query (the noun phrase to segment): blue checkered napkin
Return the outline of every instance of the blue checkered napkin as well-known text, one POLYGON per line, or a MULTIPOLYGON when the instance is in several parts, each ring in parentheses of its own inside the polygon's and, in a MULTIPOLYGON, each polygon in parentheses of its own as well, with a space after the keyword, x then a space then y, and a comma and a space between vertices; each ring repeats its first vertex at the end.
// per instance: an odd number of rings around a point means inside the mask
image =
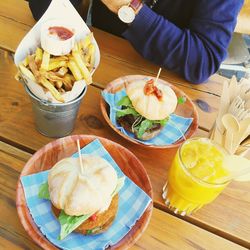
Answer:
MULTIPOLYGON (((118 213, 114 222, 107 232, 97 235, 92 236, 90 235, 86 236, 75 233, 72 233, 63 240, 59 240, 57 239, 60 232, 60 225, 59 223, 52 213, 50 201, 38 198, 38 192, 41 184, 47 181, 48 171, 44 171, 39 173, 27 176, 22 176, 21 181, 23 186, 27 204, 31 214, 36 224, 51 243, 62 249, 74 250, 87 249, 103 249, 120 241, 130 230, 136 222, 142 215, 151 201, 151 199, 147 194, 128 178, 126 176, 124 185, 119 194, 119 204, 118 213)), ((125 175, 124 174, 110 155, 102 145, 99 140, 95 140, 80 150, 82 154, 91 154, 100 156, 106 159, 114 168, 117 172, 119 178, 125 175)), ((73 157, 77 157, 78 153, 74 153, 73 157)))
POLYGON ((161 146, 168 145, 172 144, 181 138, 186 132, 191 124, 193 120, 193 118, 186 118, 172 114, 170 115, 168 123, 166 125, 158 135, 152 139, 147 141, 143 141, 141 140, 135 139, 134 134, 131 133, 127 131, 117 123, 116 118, 116 110, 121 108, 116 104, 126 95, 126 93, 125 89, 124 89, 120 91, 115 93, 116 94, 108 93, 106 90, 102 91, 102 95, 105 101, 109 104, 110 108, 110 119, 113 125, 121 131, 121 132, 139 142, 146 145, 154 145, 161 146))

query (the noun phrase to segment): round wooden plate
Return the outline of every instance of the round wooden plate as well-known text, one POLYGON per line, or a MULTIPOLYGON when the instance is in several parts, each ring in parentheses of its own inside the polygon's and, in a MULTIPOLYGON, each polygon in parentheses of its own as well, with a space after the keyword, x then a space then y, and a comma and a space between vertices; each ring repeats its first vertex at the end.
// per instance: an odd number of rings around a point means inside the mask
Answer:
MULTIPOLYGON (((196 131, 198 127, 198 113, 195 106, 191 100, 183 91, 167 82, 159 78, 158 81, 171 87, 174 91, 178 99, 180 97, 185 97, 186 99, 185 103, 177 105, 176 111, 174 113, 177 115, 188 118, 193 118, 193 121, 189 128, 185 134, 186 139, 190 138, 196 131)), ((121 131, 114 126, 110 120, 109 115, 109 105, 105 101, 102 96, 100 104, 102 113, 106 121, 112 129, 118 133, 119 135, 123 137, 129 141, 141 146, 149 147, 154 148, 171 148, 178 147, 184 142, 184 138, 181 138, 173 144, 167 145, 146 145, 137 141, 121 132, 121 131)), ((143 75, 128 75, 116 79, 108 84, 104 90, 110 93, 115 93, 125 88, 125 83, 129 83, 134 81, 143 79, 148 78, 148 79, 152 78, 155 79, 154 77, 143 75)))
MULTIPOLYGON (((110 154, 125 174, 127 176, 132 180, 152 198, 152 187, 148 176, 141 162, 128 150, 122 146, 107 139, 99 137, 87 135, 74 135, 56 140, 46 145, 35 153, 29 160, 24 167, 20 175, 17 186, 16 206, 20 220, 24 228, 33 240, 44 249, 59 249, 47 240, 36 225, 31 216, 26 203, 24 192, 20 179, 21 177, 50 169, 55 163, 64 158, 70 156, 77 151, 76 140, 80 139, 80 146, 83 147, 98 138, 102 144, 110 154)), ((146 228, 149 222, 153 207, 152 201, 144 213, 125 237, 116 244, 108 249, 123 249, 128 248, 134 244, 142 234, 146 228)))

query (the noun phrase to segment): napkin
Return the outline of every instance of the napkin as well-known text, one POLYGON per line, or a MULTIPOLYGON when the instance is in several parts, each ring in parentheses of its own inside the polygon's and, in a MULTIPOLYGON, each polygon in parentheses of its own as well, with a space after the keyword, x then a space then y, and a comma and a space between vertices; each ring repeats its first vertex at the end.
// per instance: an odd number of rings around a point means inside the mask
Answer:
MULTIPOLYGON (((72 233, 63 240, 58 240, 58 236, 60 232, 60 225, 59 223, 52 213, 51 208, 51 203, 50 201, 38 198, 39 187, 43 183, 47 181, 48 171, 46 171, 31 175, 22 177, 21 180, 24 190, 27 205, 33 218, 35 223, 39 227, 41 232, 46 236, 48 240, 61 249, 75 250, 86 249, 104 249, 117 243, 127 234, 136 222, 142 215, 152 200, 148 195, 124 174, 111 156, 102 145, 99 140, 95 140, 80 150, 82 154, 90 154, 97 155, 104 158, 106 160, 113 166, 116 171, 119 178, 125 176, 125 180, 123 188, 119 191, 119 206, 117 215, 111 227, 104 233, 97 235, 89 235, 85 236, 77 233, 72 233)), ((71 157, 78 157, 78 153, 76 153, 71 157)))
POLYGON ((175 142, 181 138, 186 132, 191 124, 193 120, 193 118, 186 118, 173 114, 170 115, 169 120, 166 125, 162 130, 157 136, 150 140, 145 141, 137 139, 135 139, 134 134, 131 133, 127 131, 117 123, 116 118, 116 109, 120 109, 121 108, 117 106, 118 101, 123 97, 127 94, 126 93, 125 89, 122 90, 114 94, 106 91, 102 91, 102 95, 106 102, 109 104, 110 108, 110 119, 113 125, 118 129, 124 134, 141 143, 147 145, 156 145, 160 146, 173 144, 175 142))

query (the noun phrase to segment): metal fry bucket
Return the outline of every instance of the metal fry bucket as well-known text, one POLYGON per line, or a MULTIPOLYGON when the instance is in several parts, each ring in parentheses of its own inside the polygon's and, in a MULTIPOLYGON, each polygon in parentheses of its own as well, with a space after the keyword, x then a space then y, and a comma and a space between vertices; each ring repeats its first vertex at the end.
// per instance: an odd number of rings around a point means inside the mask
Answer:
POLYGON ((75 122, 81 101, 86 92, 87 88, 86 86, 83 91, 77 98, 72 101, 67 103, 53 104, 47 101, 42 100, 33 95, 26 85, 25 89, 31 99, 34 116, 36 128, 40 133, 46 136, 51 137, 57 137, 55 138, 63 137, 69 134, 73 131, 75 122))

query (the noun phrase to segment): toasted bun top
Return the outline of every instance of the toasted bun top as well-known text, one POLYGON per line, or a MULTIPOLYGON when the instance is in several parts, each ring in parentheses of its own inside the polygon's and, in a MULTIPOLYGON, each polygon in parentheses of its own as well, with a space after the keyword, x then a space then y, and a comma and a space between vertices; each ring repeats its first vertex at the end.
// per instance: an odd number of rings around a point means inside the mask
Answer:
POLYGON ((113 167, 104 159, 98 156, 82 155, 83 173, 81 171, 80 162, 79 158, 66 158, 58 162, 50 171, 48 177, 48 182, 51 201, 56 208, 64 210, 66 214, 76 216, 90 214, 94 213, 103 208, 111 199, 111 195, 115 189, 117 184, 117 174, 113 167))
POLYGON ((162 97, 160 101, 154 94, 149 95, 145 95, 144 91, 144 87, 147 82, 144 80, 139 80, 134 82, 129 83, 126 87, 126 92, 132 103, 136 111, 146 118, 150 120, 160 120, 164 119, 174 112, 176 108, 177 104, 177 98, 174 91, 167 85, 162 83, 158 82, 156 86, 162 93, 162 97))

